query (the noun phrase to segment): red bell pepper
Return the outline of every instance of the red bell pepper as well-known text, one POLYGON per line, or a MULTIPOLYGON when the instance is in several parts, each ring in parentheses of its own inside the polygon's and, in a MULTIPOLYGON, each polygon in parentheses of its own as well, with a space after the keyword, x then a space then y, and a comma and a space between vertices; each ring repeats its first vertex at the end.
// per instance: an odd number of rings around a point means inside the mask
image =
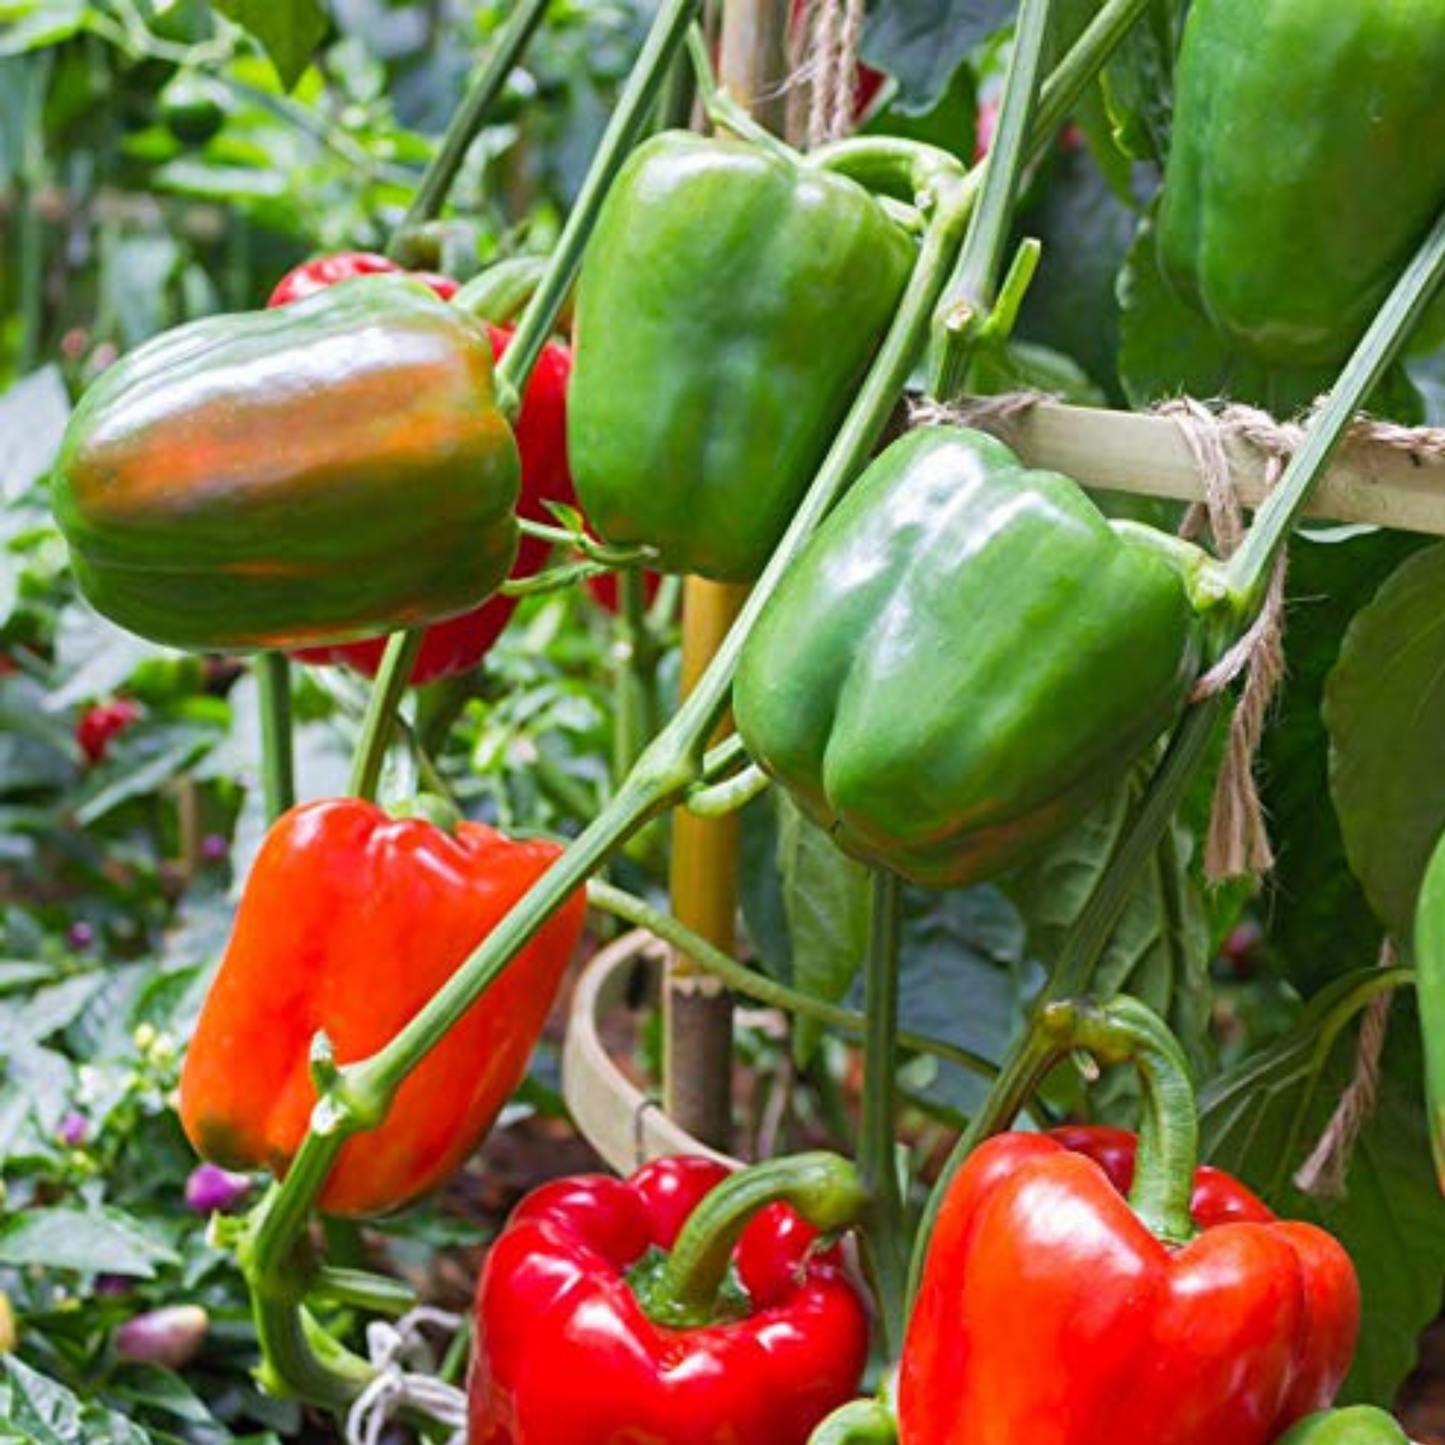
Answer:
MULTIPOLYGON (((421 817, 393 818, 371 803, 345 798, 304 804, 283 815, 270 830, 252 866, 226 951, 190 1042, 179 1086, 183 1128, 202 1156, 227 1168, 266 1167, 283 1174, 306 1132, 317 1095, 310 1071, 311 1041, 324 1030, 341 1065, 372 1055, 411 1020, 559 855, 555 844, 513 841, 480 823, 460 822, 451 832, 421 817)), ((401 1086, 384 1123, 347 1141, 319 1197, 320 1208, 336 1215, 369 1215, 397 1208, 444 1181, 476 1146, 520 1081, 582 927, 586 896, 580 889, 536 934, 485 993, 401 1086)))
MULTIPOLYGON (((566 398, 571 369, 571 349, 554 342, 543 348, 526 388, 514 431, 523 469, 518 511, 532 521, 551 522, 545 503, 553 501, 575 506, 576 498, 566 456, 566 398)), ((491 650, 515 611, 516 599, 497 594, 473 610, 428 627, 410 675, 411 685, 420 685, 457 675, 476 665, 491 650)), ((380 255, 354 252, 321 257, 283 276, 269 299, 268 306, 284 305, 356 275, 399 271, 403 268, 380 255)), ((296 651, 295 656, 306 663, 346 665, 368 676, 375 676, 385 650, 385 636, 357 642, 296 651)), ((512 575, 531 576, 543 567, 550 550, 547 542, 523 534, 512 575)), ((444 299, 453 298, 461 287, 453 279, 431 273, 413 273, 444 299)), ((511 341, 512 331, 487 324, 494 359, 500 359, 511 341)))
POLYGON ((624 1180, 585 1175, 545 1185, 524 1200, 488 1253, 475 1301, 473 1361, 469 1386, 469 1445, 724 1445, 804 1445, 813 1426, 855 1392, 865 1364, 868 1326, 864 1303, 844 1275, 837 1249, 817 1250, 817 1233, 853 1222, 864 1201, 855 1169, 834 1155, 807 1155, 766 1163, 732 1176, 711 1160, 684 1157, 657 1161, 624 1180), (731 1262, 739 1289, 720 1307, 717 1296, 731 1262))
POLYGON ((1310 1224, 1278 1221, 1252 1193, 1217 1171, 1194 1171, 1196 1123, 1179 1046, 1143 1006, 1122 999, 1109 1006, 1119 1036, 1130 1036, 1145 1084, 1144 1121, 1136 1151, 1113 1131, 1067 1131, 1062 1137, 1003 1134, 977 1148, 950 1184, 934 1230, 902 1358, 898 1411, 901 1445, 1269 1445, 1296 1420, 1330 1403, 1350 1364, 1358 1329, 1359 1288, 1349 1258, 1332 1236, 1310 1224))

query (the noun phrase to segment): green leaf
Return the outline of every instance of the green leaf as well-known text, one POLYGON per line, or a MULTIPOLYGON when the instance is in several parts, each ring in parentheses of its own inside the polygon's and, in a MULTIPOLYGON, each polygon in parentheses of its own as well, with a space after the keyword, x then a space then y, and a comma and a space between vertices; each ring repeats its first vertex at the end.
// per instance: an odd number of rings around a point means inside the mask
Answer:
POLYGON ((320 0, 211 0, 216 9, 251 33, 261 44, 270 58, 284 87, 290 91, 306 71, 314 52, 324 39, 330 27, 329 15, 320 0))
POLYGON ((1182 12, 1181 0, 1157 0, 1132 28, 1101 76, 1106 104, 1117 144, 1127 156, 1162 166, 1168 155, 1172 116, 1173 70, 1182 12))
POLYGON ((955 73, 973 49, 1014 18, 1014 0, 901 0, 870 8, 861 48, 862 59, 898 79, 899 93, 892 104, 907 114, 919 115, 933 109, 949 87, 955 73))
POLYGON ((16 1266, 36 1266, 90 1273, 110 1273, 145 1278, 154 1277, 157 1265, 179 1263, 179 1258, 170 1248, 147 1233, 133 1218, 114 1208, 87 1209, 73 1206, 56 1206, 13 1215, 0 1224, 0 1263, 16 1266))
MULTIPOLYGON (((868 945, 870 914, 869 869, 841 852, 824 831, 805 818, 783 791, 775 790, 778 812, 777 856, 789 935, 794 987, 814 998, 836 1003, 844 997, 857 976, 868 945)), ((794 1031, 794 1054, 801 1067, 810 1061, 822 1034, 815 1021, 797 1019, 794 1031)))
POLYGON ((11 4, 0 0, 0 52, 0 56, 9 56, 44 47, 56 45, 73 37, 85 26, 93 7, 84 0, 11 0, 11 4))
POLYGON ((6 1030, 6 1047, 18 1042, 38 1043, 70 1025, 80 1015, 106 983, 105 975, 91 972, 40 988, 21 1005, 7 1011, 6 1030))
POLYGON ((1348 1025, 1367 999, 1373 969, 1340 980, 1312 1000, 1294 1031, 1220 1077, 1200 1096, 1202 1157, 1245 1181, 1284 1217, 1311 1220, 1333 1233, 1350 1253, 1363 1287, 1360 1346, 1341 1401, 1368 1401, 1387 1407, 1416 1359, 1418 1334, 1437 1316, 1445 1267, 1445 1217, 1433 1171, 1422 1106, 1417 1021, 1405 998, 1396 998, 1376 1109, 1356 1142, 1344 1198, 1306 1197, 1290 1178, 1309 1154, 1353 1073, 1356 1035, 1348 1025))
POLYGON ((141 1427, 96 1403, 83 1401, 63 1385, 28 1367, 13 1355, 0 1356, 0 1445, 152 1445, 153 1437, 141 1427))
MULTIPOLYGON (((1208 1067, 1210 925, 1204 902, 1188 866, 1193 841, 1182 825, 1172 826, 1131 890, 1123 912, 1097 966, 1093 988, 1104 997, 1125 991, 1145 1002, 1168 1021, 1184 1046, 1197 1075, 1208 1067)), ((1095 887, 1126 824, 1131 798, 1140 786, 1137 779, 1116 792, 1039 857, 1004 880, 1004 889, 1024 920, 1031 952, 1049 969, 1057 962, 1067 935, 1095 887)))
MULTIPOLYGON (((177 726, 154 730, 143 744, 135 744, 146 756, 135 756, 120 776, 111 778, 86 796, 75 810, 75 821, 84 828, 89 826, 130 800, 152 793, 163 784, 184 773, 217 743, 217 736, 213 732, 189 726, 177 726)), ((99 778, 105 775, 99 770, 93 776, 99 778)))
POLYGON ((1388 579, 1372 602, 1354 617, 1325 687, 1324 715, 1330 738, 1330 785, 1350 865, 1378 917, 1402 943, 1411 937, 1415 901, 1427 860, 1445 823, 1445 592, 1445 543, 1413 553, 1388 579))
POLYGON ((4 497, 11 501, 19 500, 52 466, 68 421, 71 408, 68 393, 58 367, 49 365, 22 378, 0 396, 0 484, 4 497))
POLYGON ((1339 656, 1341 643, 1350 620, 1405 557, 1425 544, 1421 537, 1389 531, 1315 533, 1296 532, 1290 543, 1289 599, 1285 637, 1286 671, 1284 686, 1265 734, 1256 771, 1277 860, 1267 888, 1263 913, 1268 917, 1271 964, 1306 997, 1344 972, 1370 964, 1378 952, 1382 930, 1347 862, 1339 823, 1329 793, 1327 734, 1321 712, 1326 677, 1339 656))

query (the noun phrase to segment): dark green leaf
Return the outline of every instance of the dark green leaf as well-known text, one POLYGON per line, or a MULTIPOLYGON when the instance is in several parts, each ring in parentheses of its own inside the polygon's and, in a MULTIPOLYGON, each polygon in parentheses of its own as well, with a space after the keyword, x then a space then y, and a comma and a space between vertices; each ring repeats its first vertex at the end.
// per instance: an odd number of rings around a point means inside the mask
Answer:
POLYGON ((1173 71, 1182 7, 1181 0, 1157 0, 1132 28, 1102 75, 1106 103, 1117 143, 1126 155, 1162 166, 1168 155, 1172 109, 1173 71))
POLYGON ((1202 1157, 1244 1180, 1284 1217, 1310 1220, 1335 1233, 1352 1257, 1362 1285, 1362 1330, 1355 1362, 1342 1399, 1388 1405, 1416 1357, 1418 1334, 1438 1313, 1445 1268, 1445 1213, 1434 1176, 1422 1107, 1417 1020, 1403 997, 1396 1000, 1376 1110, 1362 1131, 1351 1160, 1346 1195, 1337 1199, 1305 1196, 1290 1177, 1309 1154, 1352 1075, 1355 1051, 1354 1030, 1348 1026, 1367 995, 1370 970, 1340 980, 1313 999, 1295 1030, 1216 1080, 1201 1096, 1202 1157))
MULTIPOLYGON (((846 995, 863 962, 869 935, 870 904, 869 869, 840 852, 825 832, 805 818, 782 790, 774 790, 778 809, 778 862, 789 934, 794 987, 814 998, 836 1003, 846 995)), ((820 1038, 820 1029, 815 1023, 799 1018, 794 1029, 794 1053, 800 1066, 808 1064, 820 1038)))
POLYGON ((313 53, 326 36, 330 23, 326 9, 320 0, 212 0, 215 8, 255 36, 270 57, 283 84, 288 90, 295 86, 309 64, 313 53))
POLYGON ((1349 863, 1378 917, 1401 942, 1410 938, 1416 896, 1425 865, 1445 822, 1445 544, 1436 544, 1409 556, 1351 623, 1325 687, 1324 715, 1330 738, 1330 785, 1349 863))
POLYGON ((158 787, 184 772, 215 744, 217 738, 210 731, 187 726, 177 726, 158 730, 150 737, 144 758, 136 757, 119 777, 114 777, 89 794, 75 810, 76 821, 83 827, 91 825, 124 803, 155 791, 158 787))
POLYGON ((1424 545, 1423 539, 1403 533, 1376 531, 1350 534, 1297 532, 1291 543, 1286 634, 1286 680, 1262 745, 1257 774, 1277 860, 1265 897, 1271 955, 1280 972, 1307 997, 1342 973, 1370 964, 1378 951, 1381 929, 1347 863, 1339 823, 1329 796, 1327 739, 1320 711, 1327 674, 1336 662, 1347 625, 1404 557, 1424 545))
MULTIPOLYGON (((1211 933, 1203 900, 1188 867, 1193 842, 1183 826, 1171 828, 1130 892, 1125 908, 1098 964, 1093 987, 1106 997, 1124 991, 1144 1001, 1169 1021, 1199 1073, 1208 1066, 1209 994, 1207 980, 1211 933)), ((1005 890, 1024 920, 1031 952, 1047 967, 1055 965, 1070 930, 1102 874, 1108 858, 1124 829, 1136 783, 1118 790, 1042 855, 1004 880, 1005 890)))
POLYGON ((903 112, 916 115, 932 110, 948 88, 953 75, 972 49, 1013 19, 1016 7, 1012 0, 895 0, 870 10, 861 49, 864 60, 898 79, 900 93, 894 103, 903 112))
POLYGON ((57 1206, 10 1216, 0 1226, 0 1263, 93 1273, 106 1273, 151 1278, 158 1264, 175 1264, 179 1259, 171 1249, 142 1229, 134 1219, 118 1210, 57 1206))

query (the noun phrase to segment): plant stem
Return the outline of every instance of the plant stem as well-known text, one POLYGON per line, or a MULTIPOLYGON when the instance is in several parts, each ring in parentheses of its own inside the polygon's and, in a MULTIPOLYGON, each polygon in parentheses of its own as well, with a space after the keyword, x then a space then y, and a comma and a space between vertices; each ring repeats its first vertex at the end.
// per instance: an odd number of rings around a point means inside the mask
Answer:
POLYGON ((901 887, 898 877, 887 869, 871 869, 871 918, 869 944, 864 967, 864 1014, 866 1022, 858 1160, 869 1202, 866 1212, 863 1244, 878 1299, 885 1357, 894 1358, 903 1341, 909 1249, 908 1226, 897 1170, 895 1072, 898 1037, 899 952, 901 929, 901 887))
POLYGON ((730 778, 691 792, 686 800, 685 806, 690 813, 700 817, 721 817, 735 812, 760 795, 771 785, 772 779, 759 767, 752 763, 730 778))
MULTIPOLYGON (((615 886, 593 879, 588 885, 589 903, 595 908, 648 931, 683 952, 727 985, 730 990, 761 1004, 816 1021, 848 1037, 862 1039, 869 1024, 864 1014, 797 991, 751 968, 708 942, 668 913, 615 886)), ((946 1041, 901 1030, 896 1035, 897 1046, 954 1064, 990 1082, 998 1076, 998 1068, 984 1057, 946 1041)))
POLYGON ((1291 460, 1279 484, 1261 506, 1242 546, 1227 563, 1227 577, 1232 593, 1246 600, 1251 615, 1262 601, 1276 557, 1296 519, 1348 429, 1430 303, 1445 273, 1445 217, 1443 213, 1381 308, 1325 402, 1309 426, 1303 445, 1291 460))
POLYGON ((375 800, 384 758, 394 730, 395 715, 405 691, 424 636, 423 628, 391 634, 370 694, 349 782, 349 793, 360 799, 375 800))
POLYGON ((659 1274, 639 1300, 651 1318, 674 1328, 696 1328, 712 1323, 718 1298, 736 1243, 760 1210, 775 1202, 786 1202, 803 1220, 827 1234, 856 1224, 866 1204, 865 1187, 854 1165, 840 1156, 820 1151, 764 1161, 733 1174, 712 1189, 694 1208, 659 1274))
POLYGON ((611 182, 653 117, 655 98, 683 44, 688 29, 700 9, 701 0, 664 0, 607 128, 540 283, 526 309, 497 372, 500 388, 520 395, 552 330, 580 265, 581 256, 611 182))
POLYGON ((1027 1030, 1009 1057, 985 1100, 985 1109, 976 1115, 955 1146, 929 1195, 914 1241, 908 1281, 908 1314, 915 1303, 928 1243, 948 1189, 961 1166, 977 1146, 1009 1124, 1036 1091, 1043 1080, 1067 1051, 1045 1024, 1041 1010, 1034 1009, 1027 1030))
POLYGON ((651 736, 655 726, 657 654, 647 627, 645 603, 645 578, 633 568, 619 573, 617 580, 619 606, 616 619, 615 676, 615 726, 613 756, 613 777, 616 782, 625 777, 651 736))
POLYGON ((268 825, 292 807, 295 801, 292 720, 289 660, 283 652, 268 650, 257 655, 256 666, 261 715, 262 783, 265 815, 268 825))
POLYGON ((439 214, 470 147, 503 90, 505 83, 545 15, 549 0, 518 0, 476 77, 472 87, 452 119, 442 143, 421 182, 410 207, 392 238, 388 253, 395 260, 410 233, 439 214))
MULTIPOLYGON (((1045 51, 1049 40, 1055 0, 1022 0, 994 143, 985 160, 981 194, 959 260, 941 303, 938 324, 941 332, 962 331, 976 336, 994 302, 1005 258, 1015 207, 1030 149, 1031 123, 1038 103, 1045 51)), ((930 391, 935 398, 948 402, 963 390, 972 347, 936 345, 930 391)))

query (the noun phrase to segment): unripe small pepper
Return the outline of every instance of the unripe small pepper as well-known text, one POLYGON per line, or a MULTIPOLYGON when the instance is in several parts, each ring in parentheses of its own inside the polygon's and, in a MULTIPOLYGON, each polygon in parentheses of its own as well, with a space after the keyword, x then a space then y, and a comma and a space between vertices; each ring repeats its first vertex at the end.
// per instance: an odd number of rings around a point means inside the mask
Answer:
POLYGON ((1026 471, 1005 445, 978 432, 947 426, 916 429, 880 455, 818 530, 768 601, 741 654, 733 698, 739 733, 753 757, 845 851, 923 885, 956 885, 992 877, 1055 836, 1109 791, 1182 707, 1202 656, 1206 630, 1195 604, 1213 606, 1214 569, 1199 550, 1134 523, 1108 522, 1076 483, 1058 474, 1026 471))
POLYGON ((584 260, 578 287, 575 370, 569 416, 569 447, 579 498, 590 523, 610 542, 657 547, 661 570, 748 581, 761 571, 831 442, 902 294, 913 261, 913 243, 875 198, 853 181, 809 162, 731 140, 668 132, 636 149, 609 192, 584 260))
MULTIPOLYGON (((560 850, 549 842, 512 840, 482 824, 462 821, 450 832, 421 817, 393 818, 371 803, 343 798, 300 805, 272 825, 252 867, 227 947, 188 1048, 180 1081, 180 1116, 188 1136, 202 1157, 228 1168, 266 1167, 281 1176, 305 1135, 317 1094, 309 1068, 312 1041, 324 1030, 341 1065, 371 1055, 388 1042, 429 1000, 555 860, 560 850)), ((521 1080, 582 927, 586 896, 580 891, 549 919, 472 1008, 402 1084, 384 1123, 346 1142, 319 1198, 322 1210, 341 1215, 370 1215, 397 1208, 443 1182, 472 1151, 521 1080)))
POLYGON ((56 467, 53 503, 79 585, 96 609, 143 637, 192 650, 234 650, 339 641, 452 616, 478 604, 505 579, 518 546, 515 513, 519 467, 512 431, 496 405, 490 344, 481 325, 406 277, 363 276, 276 311, 207 318, 156 337, 108 369, 84 396, 68 427, 56 467))
POLYGON ((1399 1423, 1384 1411, 1370 1406, 1354 1406, 1342 1409, 1321 1411, 1304 1419, 1276 1441, 1273 1445, 1411 1445, 1399 1423))

